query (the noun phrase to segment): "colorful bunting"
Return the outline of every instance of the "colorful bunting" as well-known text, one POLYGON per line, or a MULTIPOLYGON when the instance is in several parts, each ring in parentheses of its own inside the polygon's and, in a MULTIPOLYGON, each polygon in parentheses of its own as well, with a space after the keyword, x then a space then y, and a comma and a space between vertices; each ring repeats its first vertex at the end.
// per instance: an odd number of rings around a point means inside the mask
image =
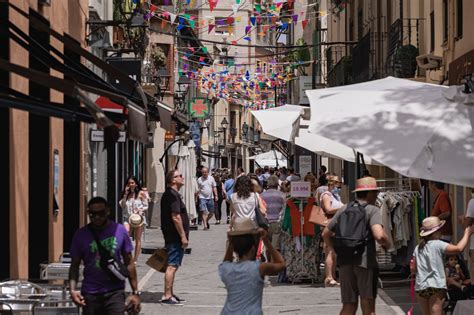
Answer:
POLYGON ((219 0, 209 0, 210 11, 212 12, 217 5, 218 1, 219 0))
POLYGON ((302 25, 303 31, 305 29, 308 23, 308 19, 306 19, 302 21, 302 25))

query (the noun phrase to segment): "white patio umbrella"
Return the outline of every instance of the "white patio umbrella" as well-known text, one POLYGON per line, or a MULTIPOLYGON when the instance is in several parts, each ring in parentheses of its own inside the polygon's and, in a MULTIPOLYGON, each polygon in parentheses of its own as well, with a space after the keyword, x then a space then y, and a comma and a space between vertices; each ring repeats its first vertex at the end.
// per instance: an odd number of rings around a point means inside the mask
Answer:
MULTIPOLYGON (((303 107, 296 105, 285 105, 283 106, 265 110, 253 111, 251 112, 259 122, 262 127, 263 132, 271 136, 287 141, 293 141, 297 145, 322 156, 336 158, 352 162, 356 162, 355 152, 352 148, 319 135, 320 134, 309 133, 307 128, 310 122, 300 118, 303 112, 303 107)), ((377 165, 378 163, 369 157, 365 157, 365 163, 369 165, 377 165)))
POLYGON ((287 167, 287 160, 283 155, 282 153, 274 150, 270 151, 249 157, 247 158, 250 159, 254 159, 257 164, 261 166, 277 167, 283 167, 283 166, 287 167))
POLYGON ((474 152, 473 107, 458 101, 448 100, 443 93, 448 91, 448 87, 389 77, 384 79, 340 87, 306 91, 310 101, 312 114, 309 131, 338 142, 369 156, 405 176, 425 179, 466 186, 474 186, 474 152))
POLYGON ((197 214, 195 200, 195 193, 197 190, 197 185, 195 176, 196 166, 196 158, 194 149, 195 145, 193 141, 189 140, 186 145, 182 145, 179 150, 178 154, 180 158, 177 167, 183 176, 185 181, 185 185, 180 189, 180 193, 182 194, 188 213, 190 220, 191 220, 197 217, 197 214))

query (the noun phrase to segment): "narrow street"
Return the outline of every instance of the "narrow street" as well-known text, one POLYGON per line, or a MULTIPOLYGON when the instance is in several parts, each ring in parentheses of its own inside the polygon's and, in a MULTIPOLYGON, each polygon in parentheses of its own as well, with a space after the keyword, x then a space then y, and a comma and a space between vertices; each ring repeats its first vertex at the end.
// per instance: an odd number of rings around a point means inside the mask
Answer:
MULTIPOLYGON (((190 239, 191 254, 184 257, 183 266, 178 272, 175 282, 175 294, 187 301, 184 306, 163 306, 159 303, 163 290, 163 274, 150 269, 145 263, 149 256, 148 254, 141 254, 138 265, 139 287, 142 292, 142 314, 219 314, 225 301, 226 291, 218 275, 217 268, 224 255, 226 229, 228 225, 211 225, 211 229, 207 231, 200 230, 191 232, 190 239)), ((263 308, 265 314, 338 314, 341 306, 339 288, 323 288, 321 284, 276 284, 276 277, 272 277, 270 285, 264 289, 263 308)), ((160 229, 146 229, 144 248, 154 248, 163 246, 163 241, 160 229)), ((397 311, 379 297, 376 308, 378 314, 404 314, 397 311)))

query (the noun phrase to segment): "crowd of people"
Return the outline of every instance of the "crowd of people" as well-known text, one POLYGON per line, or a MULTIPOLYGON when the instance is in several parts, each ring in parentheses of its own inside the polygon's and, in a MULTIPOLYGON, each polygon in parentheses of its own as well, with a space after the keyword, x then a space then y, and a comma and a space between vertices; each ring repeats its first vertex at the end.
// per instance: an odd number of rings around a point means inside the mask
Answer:
MULTIPOLYGON (((328 173, 323 165, 317 174, 308 173, 302 176, 290 168, 260 168, 249 174, 239 167, 235 173, 227 169, 210 169, 198 167, 196 201, 200 216, 195 222, 190 221, 180 190, 186 184, 180 170, 171 170, 166 175, 166 189, 161 200, 161 226, 167 254, 167 264, 164 275, 164 292, 160 303, 170 305, 182 305, 185 301, 174 294, 173 285, 176 274, 183 261, 184 251, 189 243, 190 224, 201 224, 204 231, 209 231, 212 217, 215 224, 228 224, 226 249, 223 261, 217 269, 228 292, 222 314, 261 314, 264 277, 285 271, 286 263, 280 252, 283 213, 290 195, 291 181, 310 181, 314 206, 321 208, 330 223, 326 226, 321 226, 324 243, 325 270, 324 285, 328 287, 340 287, 343 306, 340 314, 355 314, 360 303, 363 314, 375 314, 375 300, 377 295, 378 267, 376 256, 376 242, 383 248, 389 247, 389 240, 382 223, 381 211, 376 205, 379 188, 375 179, 368 174, 356 181, 354 201, 345 204, 341 197, 341 181, 338 176, 328 173)), ((105 199, 96 196, 87 203, 90 224, 76 232, 71 248, 72 262, 70 274, 70 288, 73 301, 84 309, 84 314, 114 314, 125 305, 132 311, 140 311, 135 264, 140 252, 141 234, 145 225, 149 199, 146 189, 141 188, 137 178, 129 177, 119 201, 123 211, 123 226, 107 219, 110 210, 105 199), (81 293, 76 290, 81 260, 84 264, 84 278, 81 293), (132 292, 125 303, 124 282, 128 278, 132 292), (131 238, 136 242, 132 246, 131 238)), ((451 204, 442 183, 430 183, 430 188, 436 196, 431 215, 421 222, 420 244, 415 248, 410 266, 414 281, 414 288, 423 314, 441 314, 447 291, 466 297, 473 294, 468 268, 462 268, 464 258, 458 255, 465 249, 474 231, 471 226, 474 222, 474 192, 465 217, 460 222, 465 228, 462 239, 456 244, 450 244, 452 233, 452 213, 451 204)), ((470 268, 474 268, 474 239, 471 243, 470 268)))

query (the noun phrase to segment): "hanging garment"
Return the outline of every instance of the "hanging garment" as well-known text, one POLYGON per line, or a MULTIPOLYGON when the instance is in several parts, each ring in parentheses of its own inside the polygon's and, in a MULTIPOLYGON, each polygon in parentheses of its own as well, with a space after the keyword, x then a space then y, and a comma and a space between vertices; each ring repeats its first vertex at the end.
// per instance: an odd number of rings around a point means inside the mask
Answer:
MULTIPOLYGON (((293 236, 301 236, 301 214, 299 210, 299 203, 302 201, 298 201, 291 199, 287 200, 287 204, 290 210, 291 223, 292 233, 293 236)), ((314 198, 308 198, 307 204, 303 203, 303 215, 304 219, 303 226, 303 236, 315 236, 315 231, 314 224, 309 221, 314 202, 314 198)))
POLYGON ((312 280, 316 280, 318 276, 317 271, 316 259, 318 242, 316 237, 305 237, 302 242, 296 243, 295 238, 286 232, 282 232, 281 236, 282 248, 281 246, 283 256, 287 265, 286 272, 286 277, 290 282, 301 278, 301 274, 306 276, 304 277, 312 280), (301 250, 303 250, 303 261, 302 259, 302 255, 301 250))

